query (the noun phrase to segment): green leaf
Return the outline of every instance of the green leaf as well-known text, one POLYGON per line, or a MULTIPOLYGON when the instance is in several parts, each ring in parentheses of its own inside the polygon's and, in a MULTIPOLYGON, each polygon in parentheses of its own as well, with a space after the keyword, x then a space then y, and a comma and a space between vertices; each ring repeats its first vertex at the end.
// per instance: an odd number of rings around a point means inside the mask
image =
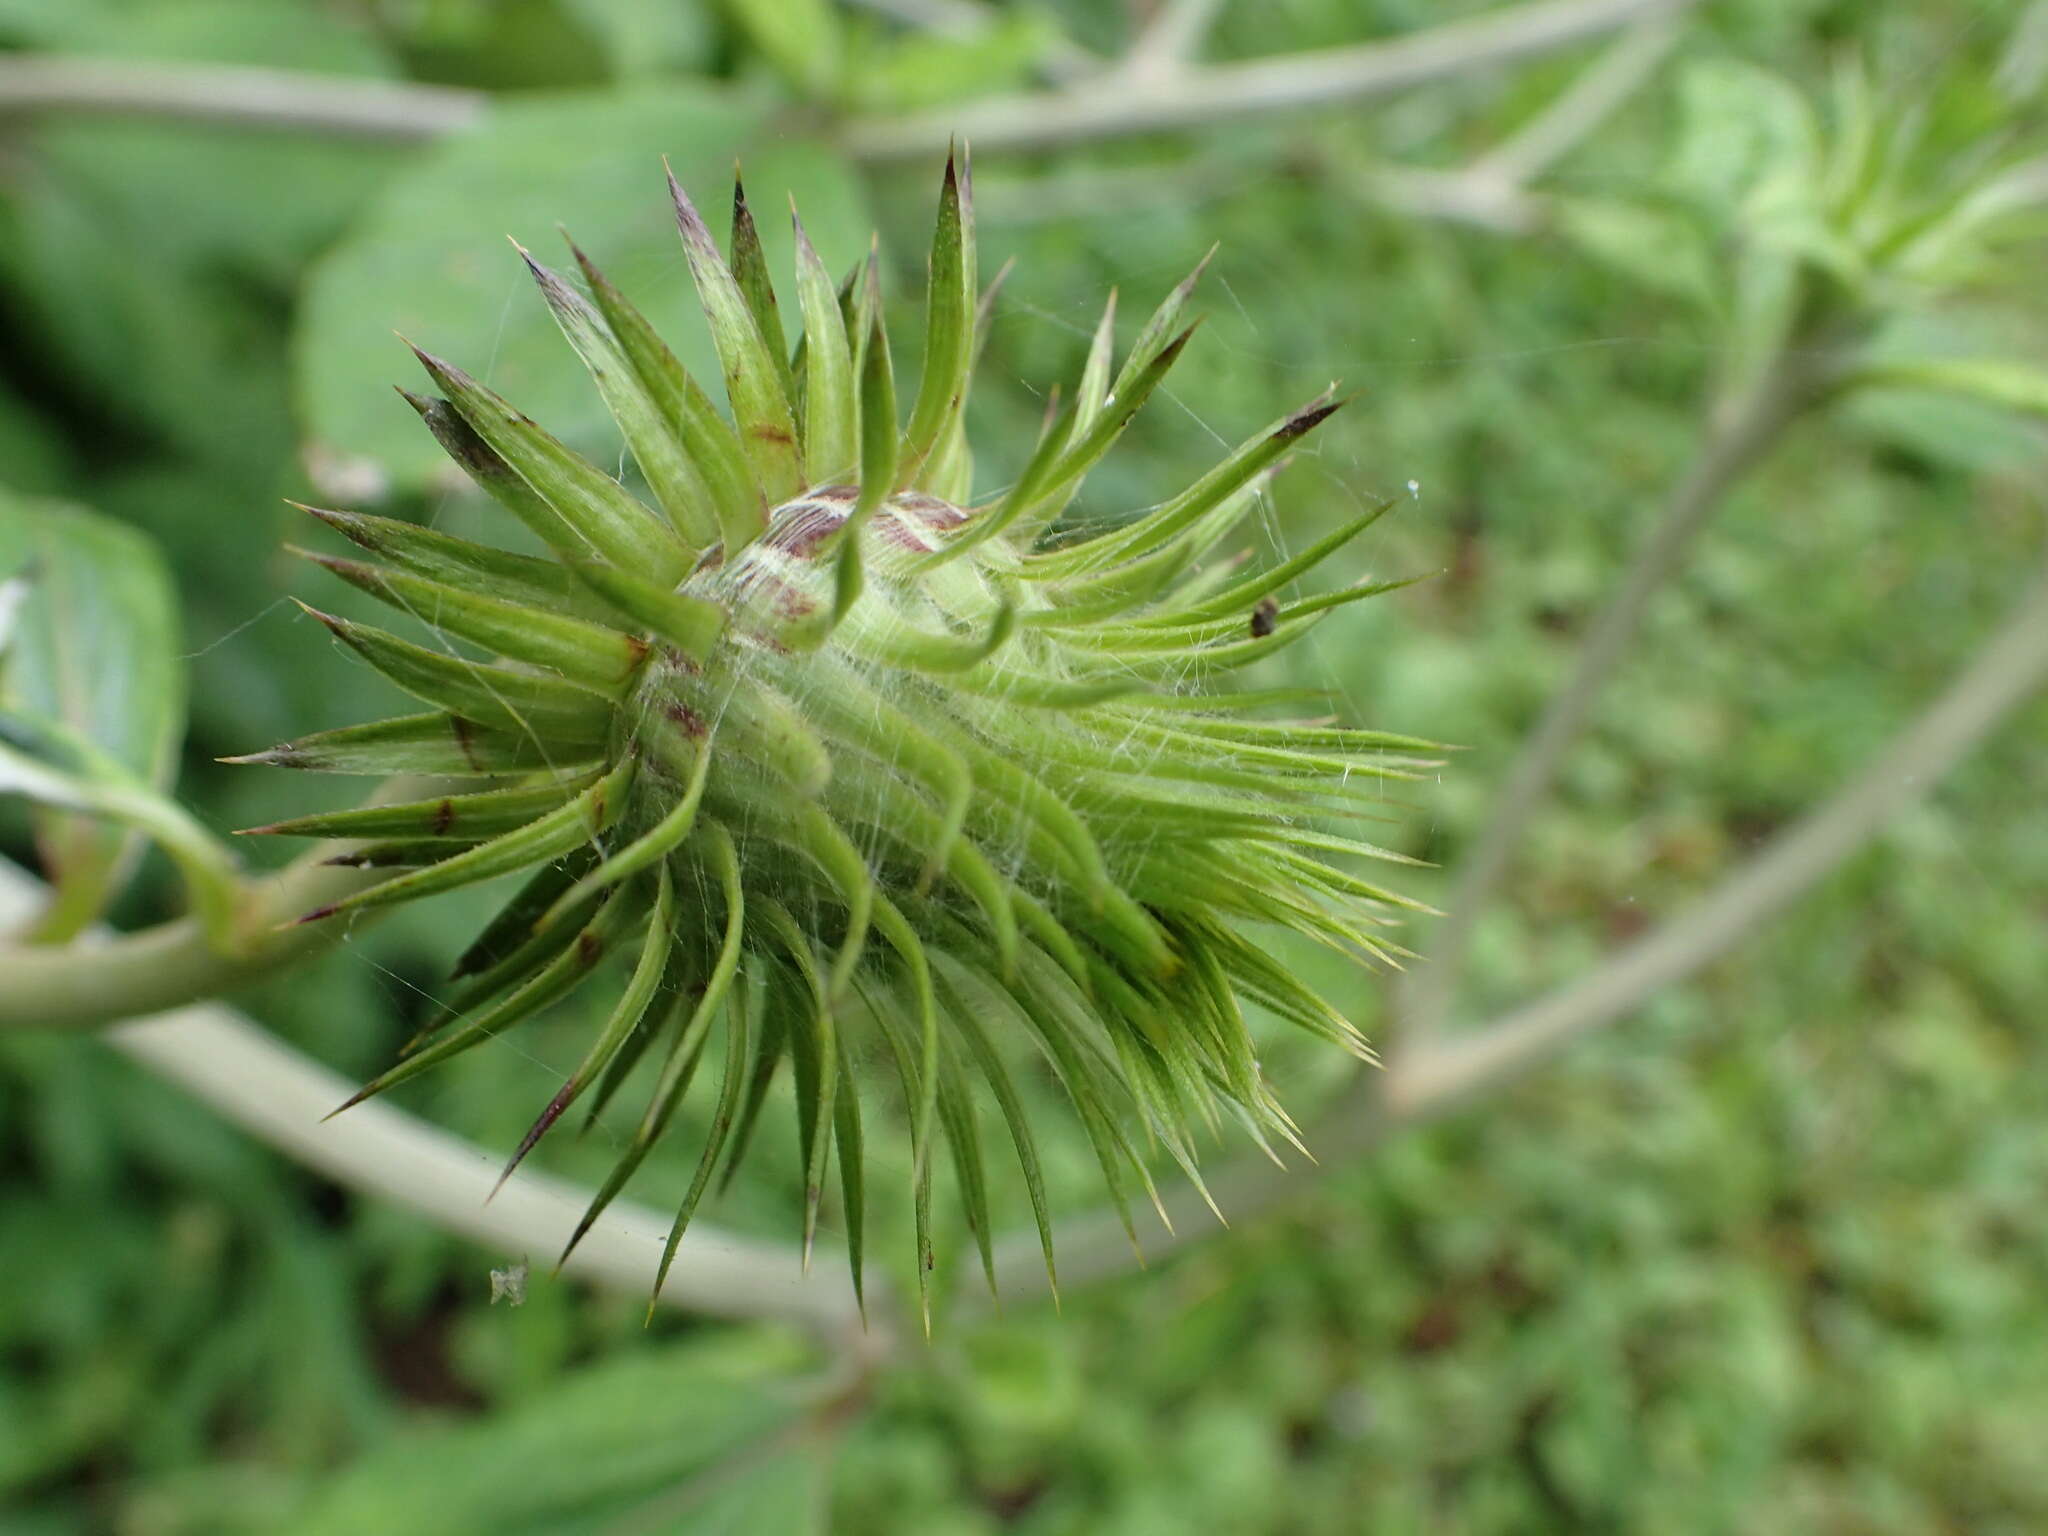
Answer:
POLYGON ((805 479, 810 486, 824 485, 856 471, 857 385, 844 322, 834 285, 792 205, 792 225, 796 244, 797 284, 807 361, 803 384, 803 437, 805 479))
POLYGON ((606 1530, 640 1529, 686 1536, 770 1530, 795 1536, 823 1531, 821 1431, 808 1431, 805 1397, 789 1382, 805 1365, 801 1349, 779 1334, 742 1331, 634 1353, 570 1376, 521 1407, 444 1429, 407 1427, 331 1480, 299 1518, 282 1526, 286 1536, 351 1536, 364 1531, 405 1531, 410 1536, 593 1536, 606 1530))
POLYGON ((396 566, 436 581, 507 601, 556 612, 595 607, 557 561, 522 555, 459 538, 419 525, 373 515, 329 510, 292 503, 363 549, 396 566))
POLYGON ((1819 125, 1813 109, 1792 84, 1769 71, 1731 60, 1706 58, 1684 69, 1677 85, 1682 127, 1667 179, 1704 206, 1728 217, 1758 197, 1761 188, 1774 179, 1800 180, 1815 173, 1820 143, 1819 125))
POLYGON ((827 0, 724 0, 724 8, 761 54, 799 92, 817 100, 837 97, 843 46, 839 26, 827 0))
MULTIPOLYGON (((0 582, 19 577, 25 584, 0 667, 0 711, 22 710, 90 746, 114 771, 99 777, 131 790, 162 791, 174 778, 176 750, 183 733, 186 683, 176 594, 156 546, 138 531, 79 507, 59 502, 27 500, 0 489, 0 582)), ((40 937, 55 941, 72 936, 100 915, 131 872, 141 844, 132 829, 101 819, 45 810, 36 816, 36 838, 45 873, 58 890, 57 902, 43 920, 40 937)))
POLYGON ((260 752, 222 759, 233 764, 291 767, 316 772, 372 776, 411 774, 459 777, 488 777, 525 770, 579 766, 561 761, 546 743, 526 731, 496 729, 449 713, 436 712, 399 717, 307 735, 260 752))
MULTIPOLYGON (((790 498, 802 487, 800 456, 786 378, 788 363, 761 329, 760 313, 749 301, 747 290, 720 254, 713 236, 678 179, 670 172, 669 190, 685 252, 699 299, 717 349, 734 422, 758 483, 774 505, 790 498)), ((766 274, 756 232, 753 242, 740 242, 753 270, 766 274)))
MULTIPOLYGON (((706 378, 718 365, 687 283, 674 282, 676 229, 662 189, 661 158, 667 153, 679 178, 696 189, 722 186, 737 156, 763 194, 794 194, 805 209, 810 236, 836 271, 865 248, 869 222, 855 178, 828 150, 768 127, 769 106, 684 81, 621 91, 499 101, 484 121, 420 154, 312 274, 293 344, 298 399, 318 448, 331 456, 372 460, 401 488, 442 484, 447 468, 437 448, 390 396, 389 383, 403 374, 389 338, 397 330, 476 372, 570 446, 603 465, 617 462, 620 441, 597 394, 568 358, 552 317, 504 239, 508 232, 532 246, 559 222, 629 292, 693 375, 706 378)), ((793 246, 779 219, 760 231, 770 268, 788 271, 793 246)))
POLYGON ((410 802, 377 804, 361 808, 302 816, 250 829, 244 835, 285 835, 328 838, 383 837, 433 841, 475 841, 510 831, 559 806, 584 788, 594 775, 586 774, 539 783, 410 802))
POLYGON ((491 840, 437 863, 355 894, 306 915, 299 922, 311 922, 340 913, 378 907, 459 888, 565 856, 605 832, 623 814, 638 760, 628 757, 602 779, 565 804, 491 840))
POLYGON ((727 614, 714 603, 677 591, 635 573, 586 559, 565 562, 575 578, 620 615, 648 630, 698 662, 707 661, 725 628, 727 614))
POLYGON ((794 412, 799 405, 787 339, 781 322, 779 305, 757 227, 746 198, 742 179, 734 172, 732 222, 729 255, 730 266, 748 310, 769 353, 774 372, 782 384, 784 399, 794 412))
POLYGON ((588 459, 573 452, 516 407, 453 364, 415 347, 415 356, 463 419, 556 515, 568 535, 549 539, 559 549, 575 554, 584 544, 611 559, 651 571, 671 580, 689 566, 693 553, 638 499, 588 459))
POLYGON ((905 431, 906 483, 922 486, 924 464, 938 449, 964 409, 971 370, 978 296, 970 169, 964 152, 948 156, 929 260, 925 352, 919 387, 905 431))
POLYGON ((1652 292, 1673 297, 1711 311, 1721 284, 1713 243, 1717 237, 1708 224, 1684 210, 1647 203, 1558 196, 1552 206, 1559 231, 1589 256, 1652 292))
MULTIPOLYGON (((406 152, 401 146, 356 138, 242 133, 207 124, 61 113, 20 128, 23 151, 8 181, 7 286, 31 324, 9 343, 47 343, 97 413, 137 422, 213 459, 245 463, 283 440, 287 417, 274 333, 276 296, 296 288, 305 262, 333 241, 406 152)), ((11 45, 42 34, 50 46, 176 69, 182 61, 265 66, 357 79, 396 74, 374 31, 326 7, 265 0, 197 0, 112 6, 27 0, 49 29, 9 35, 11 45)))
POLYGON ((565 0, 566 6, 606 46, 616 78, 705 73, 712 66, 715 43, 713 19, 699 6, 678 4, 647 4, 645 0, 565 0))
POLYGON ((313 553, 286 546, 331 573, 445 635, 465 640, 513 661, 557 672, 583 686, 615 697, 622 693, 648 653, 647 643, 622 631, 555 612, 552 605, 543 608, 481 595, 464 586, 450 585, 403 571, 313 553))
POLYGON ((1035 9, 979 12, 987 21, 959 34, 911 29, 890 40, 889 48, 865 56, 846 85, 863 101, 879 110, 902 112, 1024 87, 1061 32, 1051 17, 1035 9))
MULTIPOLYGON (((234 862, 219 842, 175 802, 134 777, 117 762, 63 727, 24 710, 0 707, 0 796, 19 795, 38 806, 106 821, 147 834, 164 848, 185 880, 192 908, 217 951, 230 954, 238 947, 234 924, 237 884, 234 862)), ((52 919, 73 917, 69 903, 63 903, 40 927, 44 934, 76 929, 76 923, 61 926, 52 919)))
POLYGON ((605 697, 557 677, 478 662, 455 654, 414 645, 371 626, 354 623, 307 607, 334 635, 404 691, 429 704, 506 731, 535 735, 559 751, 567 744, 595 744, 605 740, 614 708, 605 697))
POLYGON ((654 497, 696 555, 716 541, 718 526, 706 507, 706 484, 665 418, 659 403, 634 368, 627 352, 595 308, 521 246, 520 253, 564 335, 586 365, 654 497))
POLYGON ((1934 391, 1965 396, 1984 402, 2035 415, 2048 415, 2048 370, 2029 363, 1997 358, 1927 358, 1919 359, 1886 359, 1857 370, 1844 382, 1847 388, 1893 388, 1934 391))
POLYGON ((727 548, 736 549, 751 541, 764 524, 767 510, 735 431, 647 319, 572 240, 571 248, 595 301, 642 386, 658 404, 704 485, 712 521, 727 548))

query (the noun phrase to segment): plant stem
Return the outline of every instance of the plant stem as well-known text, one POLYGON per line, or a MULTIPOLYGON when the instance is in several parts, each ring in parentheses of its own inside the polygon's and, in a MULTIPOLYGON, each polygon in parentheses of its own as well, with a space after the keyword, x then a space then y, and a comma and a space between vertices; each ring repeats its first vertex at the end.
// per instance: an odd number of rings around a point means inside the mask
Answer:
POLYGON ((1127 82, 1151 79, 1182 69, 1200 50, 1221 9, 1225 0, 1161 0, 1125 56, 1114 67, 1118 75, 1127 82))
POLYGON ((121 936, 60 946, 37 944, 0 946, 0 1028, 86 1029, 145 1015, 224 993, 340 940, 348 929, 343 921, 285 927, 306 913, 387 877, 390 871, 341 868, 321 862, 332 850, 322 850, 246 887, 238 908, 243 947, 235 954, 223 954, 210 945, 197 920, 187 918, 121 936))
POLYGON ((482 117, 488 98, 482 91, 244 66, 140 63, 32 54, 0 57, 0 119, 65 112, 174 119, 404 142, 432 139, 468 127, 482 117))
POLYGON ((1443 219, 1502 234, 1527 236, 1545 225, 1550 212, 1547 201, 1528 186, 1585 139, 1649 80, 1676 42, 1681 30, 1678 15, 1667 13, 1636 22, 1554 100, 1509 138, 1459 169, 1443 170, 1386 164, 1330 165, 1364 200, 1410 216, 1443 219))
MULTIPOLYGON (((321 1120, 356 1086, 310 1060, 225 1005, 206 1003, 118 1026, 99 1037, 118 1051, 191 1093, 252 1135, 341 1184, 408 1208, 478 1243, 544 1263, 560 1250, 589 1201, 591 1191, 523 1168, 491 1199, 501 1160, 476 1145, 437 1130, 383 1101, 369 1101, 330 1121, 321 1120)), ((786 1319, 836 1337, 859 1325, 851 1287, 831 1276, 804 1280, 796 1249, 733 1236, 696 1222, 687 1233, 661 1298, 663 1305, 724 1316, 786 1319)), ((628 1201, 616 1201, 585 1237, 564 1272, 644 1298, 652 1281, 669 1225, 666 1217, 628 1201)), ((0 860, 0 925, 27 917, 42 890, 31 877, 0 860)), ((74 951, 88 960, 112 946, 74 951)))
POLYGON ((1538 178, 1579 145, 1642 87, 1675 46, 1681 30, 1677 15, 1656 15, 1633 24, 1570 84, 1560 95, 1501 144, 1472 162, 1465 173, 1520 187, 1538 178))
POLYGON ((1893 815, 1919 797, 2004 715, 2024 701, 2048 674, 2048 577, 2044 577, 1950 688, 1824 807, 1800 820, 1677 921, 1661 927, 1579 981, 1413 1058, 1385 1084, 1388 1114, 1399 1121, 1442 1111, 1480 1090, 1505 1083, 1578 1036, 1612 1023, 1654 994, 1725 951, 1851 855, 1893 815))
POLYGON ((1190 67, 1130 80, 1113 70, 1067 90, 1002 97, 898 117, 849 121, 840 128, 839 142, 860 160, 881 161, 927 157, 957 134, 983 153, 1028 150, 1213 124, 1233 119, 1369 99, 1557 49, 1644 17, 1676 13, 1694 0, 1540 0, 1382 41, 1239 62, 1190 67))
MULTIPOLYGON (((941 155, 955 138, 966 138, 983 154, 1103 140, 1380 96, 1551 51, 1644 18, 1678 13, 1697 0, 1537 0, 1382 41, 1247 61, 1167 70, 1133 81, 1110 69, 1059 90, 1025 93, 895 117, 853 118, 834 129, 833 143, 858 160, 885 161, 941 155)), ((0 58, 0 120, 65 112, 180 119, 344 136, 420 142, 469 127, 481 118, 490 98, 472 90, 244 67, 173 65, 28 55, 0 58)))
POLYGON ((1460 864, 1428 960, 1413 972, 1399 1023, 1404 1041, 1425 1038, 1440 1027, 1452 1009, 1478 917, 1495 894, 1532 815, 1543 800, 1561 762, 1587 722, 1596 699, 1630 651, 1651 600, 1676 570, 1695 538, 1718 509, 1727 491, 1766 456, 1790 425, 1821 393, 1824 370, 1814 354, 1792 343, 1780 348, 1722 414, 1706 445, 1630 562, 1620 585, 1588 633, 1567 685, 1552 698, 1515 760, 1469 853, 1460 864))
MULTIPOLYGON (((1400 1056, 1383 1074, 1362 1073, 1303 1137, 1321 1162, 1282 1170, 1259 1156, 1242 1156, 1207 1181, 1220 1207, 1236 1218, 1256 1216, 1395 1132, 1437 1117, 1543 1063, 1571 1041, 1624 1018, 1650 997, 1714 962, 1820 882, 1868 842, 1892 816, 1921 797, 2003 719, 2048 682, 2048 572, 2043 573, 2002 624, 1938 698, 1904 729, 1847 785, 1731 873, 1702 901, 1615 955, 1582 979, 1451 1040, 1400 1056)), ((1128 1272, 1136 1263, 1117 1217, 1106 1212, 1063 1224, 1055 1233, 1061 1277, 1067 1287, 1128 1272)), ((1183 1182, 1162 1191, 1175 1233, 1153 1244, 1153 1258, 1203 1238, 1216 1230, 1202 1197, 1183 1182)), ((997 1246, 997 1276, 1006 1294, 1030 1292, 1043 1278, 1037 1234, 1007 1235, 997 1246)))

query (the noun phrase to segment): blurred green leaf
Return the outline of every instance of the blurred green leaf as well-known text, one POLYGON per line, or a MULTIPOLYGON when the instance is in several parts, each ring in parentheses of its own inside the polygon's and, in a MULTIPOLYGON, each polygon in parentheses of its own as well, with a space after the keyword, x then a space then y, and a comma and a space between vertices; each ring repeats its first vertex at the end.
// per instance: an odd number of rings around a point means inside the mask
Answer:
POLYGON ((1889 359, 1859 370, 1845 382, 1852 388, 1905 388, 1963 395, 1980 401, 2036 415, 2048 415, 2048 368, 2006 359, 1984 358, 1930 358, 1922 359, 1889 359))
MULTIPOLYGON (((118 788, 121 797, 164 789, 174 777, 176 751, 184 730, 185 686, 178 604, 168 573, 154 543, 127 526, 67 503, 27 499, 0 489, 0 577, 24 580, 27 589, 0 657, 0 722, 20 714, 84 745, 101 769, 75 768, 102 784, 72 806, 108 814, 103 793, 118 788)), ((46 874, 59 889, 59 898, 44 922, 44 937, 66 939, 99 916, 131 871, 140 845, 133 833, 87 816, 46 812, 36 818, 37 841, 46 874)), ((63 797, 0 779, 1 783, 48 806, 65 804, 63 797)))
MULTIPOLYGON (((574 0, 413 0, 380 7, 384 28, 415 78, 490 90, 576 89, 598 85, 609 74, 606 50, 574 0)), ((669 7, 664 0, 642 7, 650 11, 669 7)))
POLYGON ((736 1333, 651 1351, 586 1369, 521 1407, 476 1422, 440 1429, 409 1429, 341 1473, 288 1530, 291 1536, 351 1536, 370 1531, 403 1531, 412 1536, 555 1536, 634 1530, 690 1534, 822 1531, 817 1442, 804 1428, 805 1394, 791 1382, 804 1356, 779 1334, 736 1333))
POLYGON ((69 444, 48 419, 28 400, 0 381, 0 463, 5 465, 13 487, 20 492, 47 493, 57 489, 69 467, 69 444))
MULTIPOLYGON (((393 146, 259 135, 206 125, 59 118, 33 127, 5 190, 5 219, 0 221, 0 275, 19 296, 25 352, 41 354, 76 380, 79 393, 109 424, 198 449, 217 463, 246 464, 277 439, 262 428, 283 419, 272 358, 283 349, 279 313, 306 258, 341 231, 352 211, 406 152, 393 146)), ((63 50, 116 58, 260 65, 343 75, 388 75, 392 64, 367 31, 306 0, 170 0, 144 5, 103 0, 77 8, 82 24, 53 29, 43 41, 63 50)))
POLYGON ((970 99, 980 95, 1025 87, 1058 31, 1048 17, 1031 9, 995 15, 988 26, 962 36, 910 31, 873 50, 847 73, 847 94, 864 105, 880 111, 905 110, 970 99))
MULTIPOLYGON (((154 260, 188 267, 204 260, 288 286, 298 264, 339 231, 347 215, 407 152, 400 147, 295 136, 281 139, 195 124, 59 121, 44 125, 35 137, 37 163, 76 192, 98 218, 125 224, 123 253, 133 257, 139 235, 154 260)), ((69 51, 133 60, 237 64, 350 76, 390 76, 395 66, 368 30, 306 0, 160 0, 152 5, 124 7, 118 22, 83 28, 63 45, 69 51)))
POLYGON ((767 60, 792 87, 809 99, 829 99, 836 96, 841 61, 842 33, 828 0, 721 0, 725 10, 767 60))
POLYGON ((713 42, 713 26, 704 6, 673 0, 650 4, 644 0, 567 0, 570 11, 601 40, 610 58, 613 76, 623 81, 650 75, 701 71, 709 63, 713 42))
MULTIPOLYGON (((315 271, 294 345, 298 397, 317 459, 407 488, 449 483, 446 458, 390 386, 397 379, 413 384, 410 362, 392 330, 467 368, 562 438, 607 465, 619 457, 618 437, 505 236, 543 250, 558 222, 644 310, 700 380, 720 374, 694 301, 661 175, 663 153, 705 208, 718 207, 738 157, 760 207, 784 207, 786 192, 796 196, 812 239, 837 271, 862 249, 868 226, 856 182, 844 165, 822 148, 769 131, 767 111, 709 87, 672 84, 611 94, 500 104, 481 127, 447 142, 394 182, 372 213, 315 271)), ((786 219, 768 218, 761 231, 772 270, 788 288, 794 247, 786 219)))
MULTIPOLYGON (((164 848, 184 877, 195 913, 216 949, 231 953, 236 941, 233 922, 237 890, 234 864, 224 848, 176 802, 137 779, 82 738, 29 710, 0 704, 0 796, 17 795, 37 806, 103 820, 146 834, 164 848)), ((78 911, 87 897, 103 899, 108 882, 96 878, 98 867, 76 859, 71 867, 84 877, 60 886, 58 902, 37 926, 36 937, 52 941, 73 935, 90 917, 78 911)))
POLYGON ((1699 220, 1680 210, 1646 203, 1559 197, 1554 203, 1560 231, 1589 256, 1652 291, 1712 310, 1716 296, 1716 277, 1708 234, 1699 220))
POLYGON ((1708 60, 1692 63, 1681 72, 1678 88, 1681 126, 1667 174, 1674 187, 1704 205, 1734 216, 1760 190, 1781 178, 1810 176, 1820 151, 1819 126, 1811 105, 1789 81, 1767 70, 1729 60, 1708 60))

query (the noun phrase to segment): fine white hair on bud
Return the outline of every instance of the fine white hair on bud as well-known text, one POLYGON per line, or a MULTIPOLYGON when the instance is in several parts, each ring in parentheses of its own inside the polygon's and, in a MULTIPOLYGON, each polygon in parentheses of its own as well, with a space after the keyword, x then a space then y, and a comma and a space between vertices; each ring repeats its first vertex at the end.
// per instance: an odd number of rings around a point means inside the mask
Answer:
POLYGON ((1196 1179, 1193 1130, 1226 1111, 1260 1139, 1295 1135, 1257 1066, 1247 1005, 1368 1059, 1354 1026, 1271 953, 1259 930, 1288 929, 1368 965, 1404 954, 1389 933, 1414 902, 1354 872, 1355 860, 1397 857, 1345 831, 1395 781, 1435 767, 1430 742, 1321 721, 1269 717, 1295 696, 1227 690, 1229 674, 1295 643, 1333 609, 1402 584, 1354 585, 1299 598, 1294 582, 1372 525, 1384 503, 1264 571, 1212 558, 1299 441, 1339 407, 1326 395, 1282 416, 1144 515, 1102 532, 1069 532, 1061 514, 1187 345, 1196 272, 1166 296, 1119 363, 1110 308, 1075 387, 1008 488, 976 499, 963 415, 987 306, 978 285, 970 181, 964 157, 948 157, 931 255, 924 354, 901 417, 873 256, 835 284, 797 223, 794 352, 741 190, 726 253, 671 179, 685 255, 725 378, 722 411, 619 290, 572 244, 580 286, 519 252, 617 424, 648 499, 577 454, 454 364, 415 348, 434 392, 407 397, 456 464, 552 553, 536 559, 378 516, 305 508, 357 551, 309 558, 433 632, 431 645, 320 613, 336 637, 425 707, 399 718, 320 732, 238 761, 467 782, 431 798, 300 817, 256 831, 348 840, 335 861, 390 873, 304 921, 335 920, 511 874, 525 881, 457 962, 455 989, 399 1061, 348 1102, 377 1094, 516 1026, 622 955, 625 990, 505 1169, 574 1106, 595 1117, 645 1061, 652 1086, 628 1143, 576 1236, 625 1185, 701 1077, 711 1120, 660 1271, 705 1194, 740 1162, 773 1079, 787 1062, 798 1106, 807 1258, 834 1154, 854 1285, 860 1287, 865 1189, 860 1074, 887 1062, 911 1145, 920 1286, 931 1269, 932 1164, 944 1146, 991 1280, 985 1182, 974 1137, 974 1095, 988 1093, 1012 1138, 1052 1271, 1051 1224, 1034 1134, 1013 1079, 1034 1052, 1064 1088, 1125 1222, 1155 1142, 1196 1179))

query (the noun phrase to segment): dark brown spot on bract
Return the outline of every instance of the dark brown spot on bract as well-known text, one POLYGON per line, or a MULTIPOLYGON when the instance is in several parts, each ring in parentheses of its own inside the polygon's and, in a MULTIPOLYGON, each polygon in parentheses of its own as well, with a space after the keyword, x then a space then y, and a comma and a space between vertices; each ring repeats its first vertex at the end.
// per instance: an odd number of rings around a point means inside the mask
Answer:
POLYGON ((784 444, 793 443, 793 437, 790 431, 774 423, 762 422, 749 427, 749 434, 761 440, 784 444))
POLYGON ((473 745, 471 724, 462 717, 450 715, 449 720, 450 730, 465 760, 471 768, 475 769, 481 766, 473 745))
POLYGON ((1254 609, 1250 621, 1250 633, 1253 638, 1263 638, 1272 634, 1276 626, 1279 609, 1276 601, 1270 596, 1261 599, 1254 609))
POLYGON ((603 942, 596 933, 586 929, 577 936, 576 949, 579 963, 586 967, 594 966, 603 953, 603 942))
POLYGON ((455 809, 451 799, 443 798, 438 803, 435 813, 434 827, 437 835, 445 834, 455 818, 455 809))
POLYGON ((664 709, 665 716, 693 739, 702 740, 708 733, 708 726, 702 716, 688 706, 679 702, 669 702, 664 709))

